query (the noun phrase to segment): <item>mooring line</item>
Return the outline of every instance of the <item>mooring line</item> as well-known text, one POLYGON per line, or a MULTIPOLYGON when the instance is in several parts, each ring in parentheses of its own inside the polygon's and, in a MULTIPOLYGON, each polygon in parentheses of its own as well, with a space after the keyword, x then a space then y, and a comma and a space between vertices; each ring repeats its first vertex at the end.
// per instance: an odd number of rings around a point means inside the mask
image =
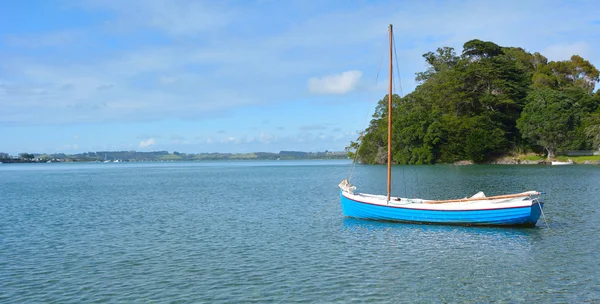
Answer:
POLYGON ((337 198, 336 200, 334 200, 324 208, 324 209, 317 213, 312 216, 315 216, 320 215, 321 213, 327 209, 332 205, 337 202, 337 198))
POLYGON ((539 200, 538 198, 538 205, 540 209, 542 217, 547 227, 551 232, 552 230, 549 226, 545 217, 545 214, 544 214, 542 206, 539 200))

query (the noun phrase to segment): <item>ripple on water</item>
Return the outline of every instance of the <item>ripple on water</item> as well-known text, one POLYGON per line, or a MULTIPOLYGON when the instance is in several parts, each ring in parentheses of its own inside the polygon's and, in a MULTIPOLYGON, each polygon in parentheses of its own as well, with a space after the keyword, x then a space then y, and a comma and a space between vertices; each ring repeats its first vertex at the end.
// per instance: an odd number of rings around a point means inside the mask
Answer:
MULTIPOLYGON (((426 197, 463 196, 484 189, 494 191, 539 189, 547 192, 545 209, 549 227, 542 224, 532 229, 486 228, 397 224, 343 218, 338 203, 337 183, 348 172, 345 163, 298 162, 279 165, 272 163, 151 164, 147 165, 120 164, 114 166, 57 164, 49 170, 42 166, 0 168, 0 303, 52 302, 56 303, 151 302, 394 302, 537 302, 600 302, 599 266, 595 258, 600 241, 597 237, 600 171, 594 166, 576 166, 558 169, 547 166, 472 166, 458 169, 452 166, 430 166, 394 167, 395 173, 405 175, 394 183, 399 192, 416 192, 426 197)), ((380 183, 383 167, 357 166, 354 181, 368 192, 380 192, 386 186, 380 183)))

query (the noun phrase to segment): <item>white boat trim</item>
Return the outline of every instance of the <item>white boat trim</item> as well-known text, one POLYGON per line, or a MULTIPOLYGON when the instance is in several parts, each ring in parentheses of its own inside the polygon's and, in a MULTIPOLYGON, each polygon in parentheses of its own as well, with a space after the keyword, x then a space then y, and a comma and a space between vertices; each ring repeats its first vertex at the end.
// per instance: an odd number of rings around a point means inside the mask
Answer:
POLYGON ((392 197, 388 203, 386 195, 377 195, 362 193, 353 194, 343 191, 343 195, 349 199, 369 204, 390 207, 396 207, 423 210, 448 211, 458 211, 481 210, 512 208, 529 207, 538 202, 531 197, 537 197, 540 193, 535 191, 524 192, 522 196, 510 198, 475 200, 464 199, 463 201, 443 203, 427 203, 430 202, 435 202, 435 200, 427 200, 415 198, 408 198, 392 197))

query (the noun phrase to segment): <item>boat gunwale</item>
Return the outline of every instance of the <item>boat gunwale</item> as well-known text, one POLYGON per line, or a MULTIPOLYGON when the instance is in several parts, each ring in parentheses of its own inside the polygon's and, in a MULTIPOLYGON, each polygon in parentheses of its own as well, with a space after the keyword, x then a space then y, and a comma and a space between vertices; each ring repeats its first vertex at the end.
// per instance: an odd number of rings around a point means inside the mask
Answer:
MULTIPOLYGON (((532 203, 519 206, 501 206, 490 208, 464 209, 442 209, 432 208, 428 206, 430 206, 434 206, 439 207, 445 204, 417 204, 426 206, 429 208, 416 208, 409 206, 404 206, 385 204, 379 204, 371 202, 363 201, 348 197, 344 194, 349 194, 355 196, 358 194, 352 194, 342 191, 340 191, 343 197, 354 202, 376 206, 393 208, 414 210, 421 211, 429 211, 434 212, 438 211, 443 212, 453 211, 458 212, 486 211, 491 210, 495 211, 509 209, 527 208, 531 208, 535 205, 539 205, 543 206, 543 202, 537 198, 527 201, 523 200, 523 202, 530 202, 532 203)), ((456 203, 446 203, 449 204, 458 204, 456 203)))

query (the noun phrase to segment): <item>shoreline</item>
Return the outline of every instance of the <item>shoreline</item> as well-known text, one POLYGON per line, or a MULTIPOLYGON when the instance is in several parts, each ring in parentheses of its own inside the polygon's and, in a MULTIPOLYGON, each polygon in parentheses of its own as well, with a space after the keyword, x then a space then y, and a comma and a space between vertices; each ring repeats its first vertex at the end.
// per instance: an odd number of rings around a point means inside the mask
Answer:
MULTIPOLYGON (((522 159, 518 157, 504 157, 488 162, 482 164, 499 165, 551 165, 551 160, 544 159, 538 160, 532 160, 522 159)), ((585 165, 600 165, 600 160, 585 160, 581 161, 574 159, 572 164, 585 165)), ((463 160, 452 163, 455 165, 473 165, 474 163, 469 160, 463 160)))

